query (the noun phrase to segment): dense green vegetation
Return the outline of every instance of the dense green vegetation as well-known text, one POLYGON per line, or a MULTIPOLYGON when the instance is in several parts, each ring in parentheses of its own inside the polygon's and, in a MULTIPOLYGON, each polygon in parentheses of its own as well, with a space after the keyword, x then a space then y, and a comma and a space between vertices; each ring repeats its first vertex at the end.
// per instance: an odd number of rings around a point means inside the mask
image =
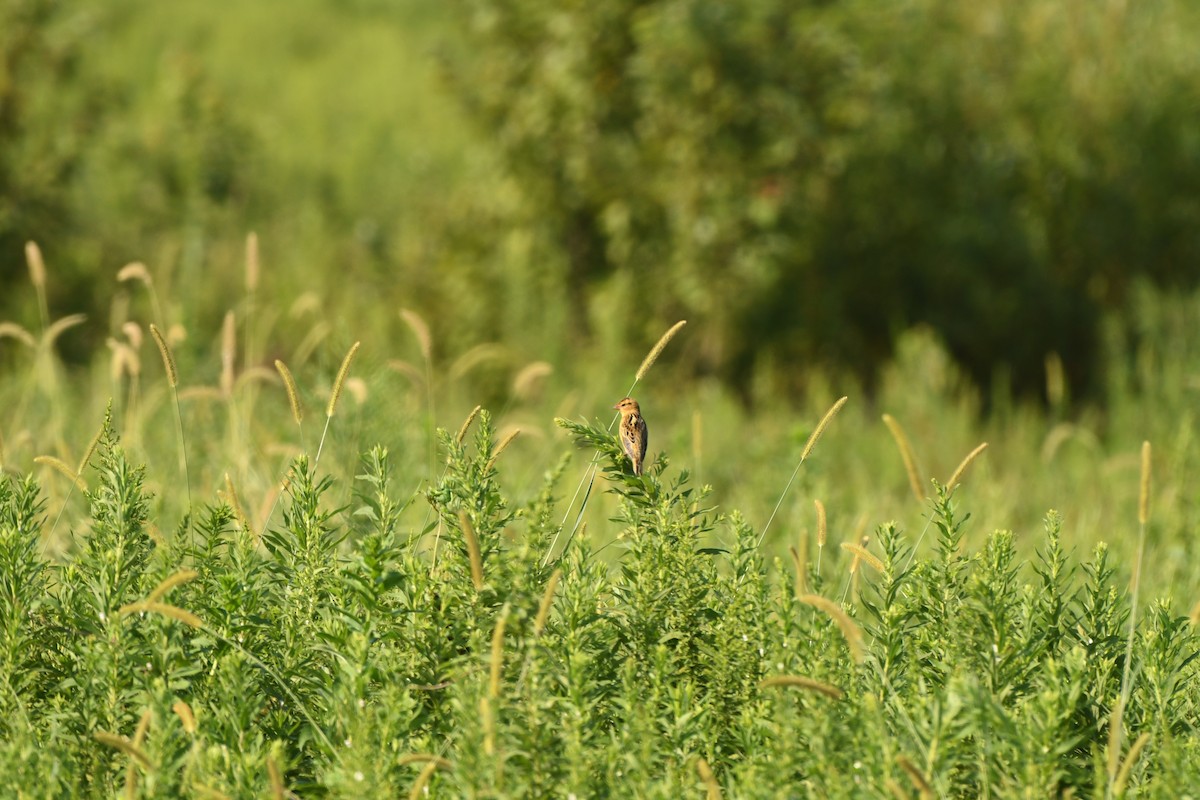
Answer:
MULTIPOLYGON (((97 7, 74 0, 7 0, 0 23, 9 79, 0 86, 0 254, 15 265, 25 240, 39 241, 58 270, 61 306, 103 316, 109 294, 92 291, 96 278, 137 259, 191 302, 171 315, 189 326, 218 321, 230 301, 217 287, 235 278, 234 257, 247 230, 259 231, 270 267, 262 296, 286 308, 303 287, 326 296, 329 308, 356 308, 362 296, 415 308, 445 326, 438 345, 455 356, 484 340, 544 350, 547 342, 594 351, 611 365, 636 358, 673 318, 704 319, 705 331, 688 345, 689 374, 718 374, 748 399, 808 386, 798 362, 830 364, 870 382, 893 352, 897 333, 928 323, 978 384, 997 379, 1040 392, 1044 356, 1057 351, 1073 388, 1103 391, 1103 313, 1124 310, 1140 278, 1171 288, 1195 286, 1200 260, 1200 140, 1194 135, 1199 12, 1182 0, 1079 8, 1041 0, 963 4, 947 0, 827 3, 608 0, 564 7, 521 0, 465 0, 451 5, 313 0, 169 5, 120 0, 97 7)), ((5 295, 5 314, 30 325, 36 317, 5 295)), ((374 334, 399 336, 400 323, 391 316, 372 322, 374 334)), ((103 325, 87 335, 92 346, 103 342, 103 325)), ((19 273, 9 268, 0 279, 10 289, 19 273)))
POLYGON ((164 539, 152 527, 143 469, 132 465, 107 424, 89 461, 91 522, 67 564, 50 564, 37 552, 44 508, 33 480, 0 483, 0 559, 3 569, 4 771, 21 796, 285 796, 287 791, 345 797, 448 796, 676 797, 707 790, 709 797, 1014 796, 1178 796, 1196 770, 1195 632, 1166 602, 1139 609, 1119 587, 1103 544, 1081 565, 1061 548, 1059 516, 1048 515, 1033 574, 1023 579, 1011 532, 996 532, 969 554, 956 488, 935 487, 931 554, 914 559, 912 538, 888 523, 876 529, 878 556, 862 550, 849 569, 824 553, 824 533, 787 563, 763 560, 757 531, 739 515, 715 515, 708 497, 660 457, 644 478, 633 477, 604 428, 563 422, 599 458, 604 484, 618 496, 619 569, 609 569, 582 536, 558 548, 557 468, 527 503, 515 505, 500 489, 501 452, 486 410, 440 438, 447 466, 420 499, 396 494, 384 448, 364 454, 354 502, 340 513, 329 504, 331 481, 302 455, 290 468, 279 523, 257 532, 237 504, 206 505, 164 539))
POLYGON ((138 0, 0 0, 0 771, 21 796, 411 796, 718 797, 1184 797, 1199 773, 1193 604, 1200 596, 1195 392, 1200 371, 1196 102, 1197 12, 1188 4, 951 3, 605 2, 572 5, 466 0, 452 6, 313 0, 157 5, 138 0), (651 428, 647 476, 629 476, 604 415, 632 390, 651 428), (689 320, 630 387, 634 364, 680 318, 689 320), (956 465, 983 441, 989 444, 955 480, 956 465), (150 326, 173 355, 169 373, 150 326))

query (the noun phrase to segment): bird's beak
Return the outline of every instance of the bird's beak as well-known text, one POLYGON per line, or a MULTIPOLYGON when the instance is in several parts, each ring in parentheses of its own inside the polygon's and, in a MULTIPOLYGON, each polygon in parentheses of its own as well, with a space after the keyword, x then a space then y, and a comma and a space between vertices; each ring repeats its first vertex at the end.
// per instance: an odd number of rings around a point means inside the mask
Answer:
POLYGON ((615 410, 619 410, 620 406, 620 403, 616 403, 618 404, 615 404, 611 407, 615 410))

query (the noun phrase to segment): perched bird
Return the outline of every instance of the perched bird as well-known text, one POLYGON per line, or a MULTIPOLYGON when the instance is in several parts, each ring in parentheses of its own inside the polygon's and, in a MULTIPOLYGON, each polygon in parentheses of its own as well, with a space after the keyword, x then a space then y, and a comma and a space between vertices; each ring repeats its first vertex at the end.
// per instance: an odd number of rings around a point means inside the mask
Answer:
POLYGON ((648 441, 648 431, 647 426, 641 414, 639 405, 636 400, 626 397, 612 407, 622 413, 618 433, 618 440, 623 450, 630 460, 632 464, 634 475, 641 476, 643 469, 643 463, 646 453, 648 441))

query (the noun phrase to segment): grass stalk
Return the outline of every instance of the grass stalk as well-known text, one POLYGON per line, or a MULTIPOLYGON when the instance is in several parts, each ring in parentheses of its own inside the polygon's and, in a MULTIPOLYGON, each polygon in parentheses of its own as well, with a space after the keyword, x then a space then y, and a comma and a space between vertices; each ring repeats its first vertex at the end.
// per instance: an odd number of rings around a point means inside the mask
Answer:
POLYGON ((773 509, 763 530, 758 539, 758 545, 761 545, 784 499, 787 495, 805 461, 809 458, 819 439, 833 419, 847 401, 849 397, 843 396, 831 406, 810 435, 803 449, 799 460, 773 509))
POLYGON ((189 547, 194 547, 194 540, 192 518, 194 508, 191 489, 187 452, 187 446, 178 387, 178 374, 175 360, 168 343, 156 324, 151 323, 149 327, 152 336, 159 350, 174 402, 180 458, 180 465, 186 487, 188 500, 187 521, 189 547))
POLYGON ((1150 517, 1151 467, 1152 448, 1149 441, 1144 441, 1141 448, 1141 461, 1138 509, 1138 541, 1131 583, 1131 605, 1120 696, 1110 732, 1109 746, 1108 779, 1105 794, 1106 798, 1113 798, 1118 775, 1117 761, 1124 739, 1123 713, 1132 693, 1132 661, 1138 609, 1141 573, 1147 530, 1150 517))
POLYGON ((331 395, 326 408, 326 420, 313 464, 314 471, 319 462, 331 421, 335 413, 350 367, 361 344, 360 340, 356 341, 351 347, 344 358, 335 379, 331 395))

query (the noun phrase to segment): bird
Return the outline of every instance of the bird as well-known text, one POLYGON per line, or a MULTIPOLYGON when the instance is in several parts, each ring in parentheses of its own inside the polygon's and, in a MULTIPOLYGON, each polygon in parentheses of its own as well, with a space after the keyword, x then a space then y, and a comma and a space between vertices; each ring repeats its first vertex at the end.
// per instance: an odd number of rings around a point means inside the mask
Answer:
POLYGON ((618 433, 618 440, 624 452, 629 458, 632 464, 634 475, 641 476, 648 442, 648 430, 637 401, 630 397, 626 397, 612 407, 621 412, 621 417, 618 433))

